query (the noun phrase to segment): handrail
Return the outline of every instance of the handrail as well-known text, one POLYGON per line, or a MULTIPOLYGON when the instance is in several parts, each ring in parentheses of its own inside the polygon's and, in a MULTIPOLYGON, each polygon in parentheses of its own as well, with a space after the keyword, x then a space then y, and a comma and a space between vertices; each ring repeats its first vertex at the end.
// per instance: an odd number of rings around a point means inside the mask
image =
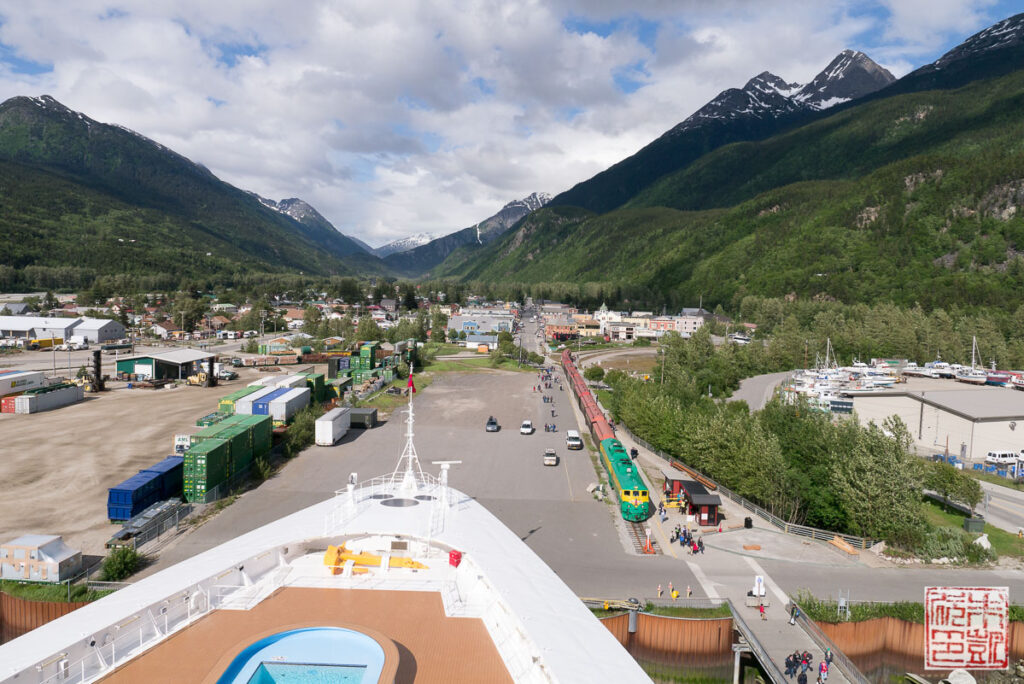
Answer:
POLYGON ((798 611, 797 620, 805 631, 823 652, 827 649, 831 650, 833 660, 839 663, 841 669, 848 679, 857 684, 870 684, 869 680, 859 669, 818 626, 814 621, 808 618, 805 612, 795 601, 791 599, 791 606, 796 606, 798 611))
POLYGON ((857 549, 868 549, 875 544, 877 540, 822 529, 788 522, 769 512, 758 505, 733 492, 729 489, 676 458, 666 454, 632 433, 625 424, 619 423, 616 428, 623 430, 633 440, 670 465, 677 463, 681 464, 691 476, 704 479, 715 483, 718 493, 722 494, 771 524, 785 533, 828 542, 838 536, 857 549))
POLYGON ((731 600, 726 599, 733 616, 734 625, 744 638, 770 679, 776 684, 787 684, 788 680, 778 665, 769 655, 734 605, 731 600))

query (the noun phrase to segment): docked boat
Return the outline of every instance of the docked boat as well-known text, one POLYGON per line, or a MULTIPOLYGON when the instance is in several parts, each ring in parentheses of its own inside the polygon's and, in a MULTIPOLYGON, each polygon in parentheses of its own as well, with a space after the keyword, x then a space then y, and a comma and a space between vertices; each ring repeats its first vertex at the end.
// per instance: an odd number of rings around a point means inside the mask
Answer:
POLYGON ((1010 381, 1010 385, 1015 389, 1024 391, 1024 375, 1018 374, 1012 377, 1010 381))
POLYGON ((939 377, 938 373, 934 368, 918 366, 915 362, 909 362, 900 372, 905 376, 912 377, 935 378, 939 377))
POLYGON ((978 352, 976 337, 972 339, 972 358, 970 368, 963 368, 956 373, 955 378, 958 382, 962 382, 970 384, 983 385, 988 382, 988 372, 983 369, 976 367, 978 352))
POLYGON ((992 370, 987 372, 986 384, 996 386, 1007 387, 1010 383, 1011 379, 1015 376, 1008 372, 1002 371, 992 370))
POLYGON ((951 379, 955 377, 955 372, 949 363, 941 360, 941 358, 937 358, 935 361, 926 363, 924 368, 934 373, 936 377, 947 379, 951 379))

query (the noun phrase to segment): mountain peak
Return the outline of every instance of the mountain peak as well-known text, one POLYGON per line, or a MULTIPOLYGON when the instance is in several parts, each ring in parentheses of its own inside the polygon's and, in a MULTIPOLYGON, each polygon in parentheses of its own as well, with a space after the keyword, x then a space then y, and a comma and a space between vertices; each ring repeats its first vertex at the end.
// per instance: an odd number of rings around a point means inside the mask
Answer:
POLYGON ((939 58, 932 66, 940 69, 956 61, 985 52, 1016 46, 1024 42, 1024 12, 1007 18, 975 34, 939 58))
POLYGON ((890 72, 879 65, 862 52, 846 49, 840 53, 810 82, 801 88, 794 96, 796 100, 814 109, 821 110, 874 92, 897 80, 890 72))

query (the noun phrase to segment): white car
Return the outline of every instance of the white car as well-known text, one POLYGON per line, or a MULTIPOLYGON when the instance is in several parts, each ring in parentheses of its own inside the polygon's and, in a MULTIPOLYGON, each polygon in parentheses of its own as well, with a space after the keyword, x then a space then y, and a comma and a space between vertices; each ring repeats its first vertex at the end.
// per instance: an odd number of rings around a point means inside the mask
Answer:
POLYGON ((520 435, 531 435, 534 431, 534 427, 531 420, 524 420, 521 425, 520 430, 520 435))

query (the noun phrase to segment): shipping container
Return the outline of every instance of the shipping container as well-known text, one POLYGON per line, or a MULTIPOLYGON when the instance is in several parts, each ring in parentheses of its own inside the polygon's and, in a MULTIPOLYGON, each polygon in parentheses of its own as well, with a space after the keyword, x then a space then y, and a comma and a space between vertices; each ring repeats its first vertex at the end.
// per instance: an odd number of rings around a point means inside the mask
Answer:
POLYGON ((306 382, 311 391, 311 401, 316 402, 322 402, 327 399, 326 392, 325 375, 317 373, 306 374, 306 382))
POLYGON ((44 386, 46 382, 45 376, 43 372, 33 371, 8 371, 0 375, 0 396, 4 396, 44 386))
POLYGON ((315 443, 320 446, 333 446, 346 434, 351 422, 351 409, 343 406, 329 411, 315 421, 315 443))
POLYGON ((240 424, 244 425, 250 429, 250 434, 253 453, 253 459, 258 458, 268 453, 272 445, 272 420, 270 416, 241 416, 240 424))
POLYGON ((235 413, 235 402, 259 390, 259 386, 247 386, 222 398, 219 403, 218 411, 222 413, 229 414, 235 413))
POLYGON ((178 497, 182 494, 184 463, 184 456, 170 456, 140 472, 144 473, 149 472, 158 473, 161 483, 161 500, 178 497))
POLYGON ((222 439, 207 439, 189 448, 184 457, 184 474, 185 496, 191 503, 203 499, 208 491, 223 483, 229 477, 229 442, 222 439))
POLYGON ((274 383, 277 388, 289 388, 287 389, 304 387, 306 384, 306 379, 305 375, 296 374, 290 375, 280 379, 275 383, 274 383))
POLYGON ((275 390, 273 387, 263 387, 248 395, 235 401, 235 414, 250 415, 253 413, 252 406, 255 401, 275 390))
POLYGON ((67 385, 57 389, 43 392, 33 395, 32 407, 30 409, 30 413, 40 412, 60 408, 84 400, 84 388, 76 385, 67 385))
POLYGON ((140 472, 108 490, 108 516, 111 521, 127 520, 159 500, 162 493, 162 479, 160 473, 148 472, 140 472))
POLYGON ((284 394, 269 402, 268 412, 276 424, 288 424, 297 413, 310 404, 311 393, 308 387, 302 387, 289 390, 284 394))
POLYGON ((204 416, 196 421, 196 426, 201 427, 209 427, 218 423, 231 415, 231 414, 218 411, 204 416))
POLYGON ((253 402, 251 415, 270 415, 270 405, 272 401, 290 392, 292 388, 284 387, 275 388, 269 393, 261 397, 253 402))
POLYGON ((376 426, 377 422, 377 408, 352 408, 350 411, 350 426, 354 428, 372 428, 376 426))
POLYGON ((20 396, 20 393, 6 396, 0 399, 0 413, 16 413, 16 406, 15 401, 16 397, 20 396))

